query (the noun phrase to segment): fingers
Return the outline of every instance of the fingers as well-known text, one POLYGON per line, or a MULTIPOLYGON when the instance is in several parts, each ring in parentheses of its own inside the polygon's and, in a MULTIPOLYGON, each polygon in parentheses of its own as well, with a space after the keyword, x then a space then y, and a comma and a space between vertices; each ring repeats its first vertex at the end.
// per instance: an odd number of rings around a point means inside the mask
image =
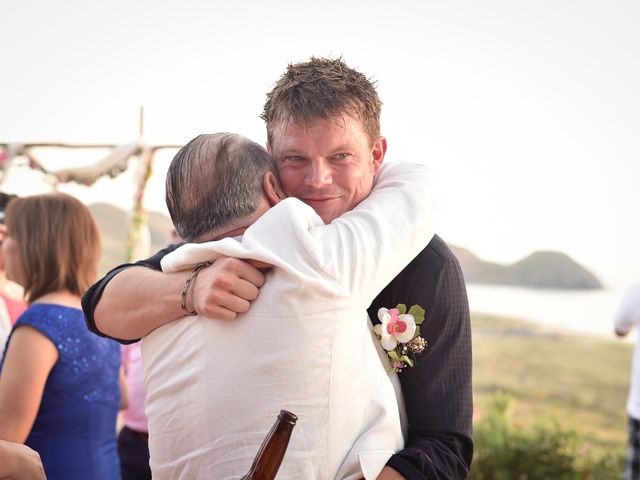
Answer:
POLYGON ((210 304, 208 305, 206 304, 202 306, 200 314, 201 315, 207 318, 224 321, 229 321, 234 320, 237 316, 239 312, 232 311, 227 308, 216 305, 210 304))
POLYGON ((249 310, 252 301, 256 299, 265 280, 264 275, 254 266, 242 260, 228 257, 224 257, 217 260, 210 266, 201 271, 194 286, 193 306, 198 313, 209 318, 224 320, 234 320, 238 313, 243 313, 249 310))
MULTIPOLYGON (((230 292, 238 290, 241 292, 246 290, 246 283, 253 285, 258 289, 264 285, 265 278, 262 272, 245 261, 240 259, 224 257, 215 261, 214 264, 202 272, 207 272, 207 276, 213 287, 230 292), (244 288, 238 286, 240 285, 244 286, 244 288)), ((251 300, 255 299, 255 297, 246 299, 251 300)))
POLYGON ((274 267, 273 266, 273 265, 257 260, 251 259, 247 259, 244 261, 259 270, 264 271, 269 270, 274 267))
POLYGON ((232 271, 236 269, 238 277, 247 281, 259 288, 263 286, 265 280, 264 275, 259 269, 261 268, 268 269, 272 268, 272 266, 266 263, 255 260, 243 260, 232 258, 226 258, 223 260, 229 262, 229 267, 232 271))
POLYGON ((218 290, 212 293, 202 305, 199 310, 195 309, 202 315, 211 318, 226 320, 231 320, 235 318, 237 314, 246 312, 250 309, 251 302, 233 293, 218 290))
POLYGON ((259 293, 259 288, 254 284, 246 280, 239 278, 231 288, 231 292, 238 297, 250 302, 255 300, 259 293))

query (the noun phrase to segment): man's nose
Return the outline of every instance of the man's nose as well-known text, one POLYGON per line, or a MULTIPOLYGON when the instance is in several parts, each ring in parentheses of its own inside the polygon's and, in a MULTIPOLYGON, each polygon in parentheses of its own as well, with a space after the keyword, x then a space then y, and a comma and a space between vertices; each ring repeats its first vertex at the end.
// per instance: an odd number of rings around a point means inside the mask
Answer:
POLYGON ((310 169, 307 174, 305 181, 306 184, 315 188, 320 188, 331 183, 332 181, 332 175, 330 167, 324 160, 313 160, 310 165, 310 169))

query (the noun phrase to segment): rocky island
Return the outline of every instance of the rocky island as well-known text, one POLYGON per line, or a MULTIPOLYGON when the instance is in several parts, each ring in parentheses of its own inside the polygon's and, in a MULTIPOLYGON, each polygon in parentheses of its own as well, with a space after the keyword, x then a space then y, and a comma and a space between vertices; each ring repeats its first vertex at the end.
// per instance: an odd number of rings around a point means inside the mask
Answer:
POLYGON ((479 258, 467 249, 451 245, 453 251, 459 259, 466 281, 470 283, 493 284, 537 288, 560 289, 601 289, 602 285, 594 274, 567 255, 563 253, 551 251, 537 251, 517 262, 506 265, 484 261, 479 258))

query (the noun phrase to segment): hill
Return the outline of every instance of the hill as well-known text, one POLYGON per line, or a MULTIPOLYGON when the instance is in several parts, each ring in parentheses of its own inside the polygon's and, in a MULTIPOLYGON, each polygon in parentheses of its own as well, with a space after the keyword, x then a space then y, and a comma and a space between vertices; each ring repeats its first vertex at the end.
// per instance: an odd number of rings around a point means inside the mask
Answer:
POLYGON ((467 282, 473 283, 506 285, 539 288, 562 289, 601 289, 602 285, 594 274, 564 253, 549 251, 538 251, 515 263, 507 265, 488 262, 480 259, 467 249, 455 246, 450 246, 459 260, 467 282))
MULTIPOLYGON (((97 222, 102 240, 102 255, 99 265, 99 273, 102 275, 112 268, 127 261, 126 256, 129 226, 128 221, 128 212, 111 205, 99 203, 90 205, 89 208, 97 222)), ((151 241, 151 254, 164 247, 167 243, 173 223, 168 216, 157 212, 148 212, 148 219, 151 241)))

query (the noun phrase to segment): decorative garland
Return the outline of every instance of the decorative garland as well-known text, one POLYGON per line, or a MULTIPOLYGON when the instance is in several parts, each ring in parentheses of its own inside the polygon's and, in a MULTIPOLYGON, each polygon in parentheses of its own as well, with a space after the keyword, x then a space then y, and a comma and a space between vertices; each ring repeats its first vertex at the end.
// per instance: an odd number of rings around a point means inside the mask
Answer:
MULTIPOLYGON (((93 167, 79 167, 72 169, 65 169, 54 171, 47 169, 33 154, 30 147, 20 144, 0 144, 0 178, 3 178, 6 172, 10 167, 16 157, 26 157, 28 167, 41 172, 54 180, 54 185, 61 183, 73 181, 86 186, 91 186, 100 178, 107 175, 111 178, 115 178, 126 170, 128 166, 128 161, 130 157, 139 155, 143 149, 142 142, 139 140, 119 147, 99 145, 97 146, 87 145, 86 148, 113 148, 112 152, 93 167)), ((43 144, 36 147, 55 147, 78 148, 82 147, 59 144, 43 144)))
POLYGON ((127 259, 131 261, 148 255, 149 240, 148 217, 143 207, 144 194, 152 173, 153 161, 157 150, 161 148, 180 148, 180 145, 165 145, 154 147, 144 146, 140 138, 134 142, 122 146, 106 145, 86 145, 82 146, 61 144, 39 144, 34 147, 91 148, 112 148, 112 153, 93 166, 52 171, 43 166, 41 162, 36 159, 30 149, 35 145, 27 146, 20 144, 0 144, 0 180, 4 179, 15 158, 20 157, 27 158, 27 167, 41 172, 53 180, 53 188, 56 189, 58 184, 72 181, 87 186, 91 186, 100 178, 104 176, 115 178, 126 170, 130 158, 136 156, 140 161, 136 176, 136 190, 134 196, 134 203, 130 215, 127 249, 127 259))
POLYGON ((127 258, 131 261, 137 258, 145 257, 149 247, 148 216, 146 211, 143 207, 143 202, 145 190, 153 171, 152 167, 155 156, 156 149, 152 148, 146 148, 141 156, 139 168, 137 174, 137 188, 134 197, 134 204, 131 212, 130 225, 127 248, 127 258), (146 233, 143 238, 143 232, 146 233))

